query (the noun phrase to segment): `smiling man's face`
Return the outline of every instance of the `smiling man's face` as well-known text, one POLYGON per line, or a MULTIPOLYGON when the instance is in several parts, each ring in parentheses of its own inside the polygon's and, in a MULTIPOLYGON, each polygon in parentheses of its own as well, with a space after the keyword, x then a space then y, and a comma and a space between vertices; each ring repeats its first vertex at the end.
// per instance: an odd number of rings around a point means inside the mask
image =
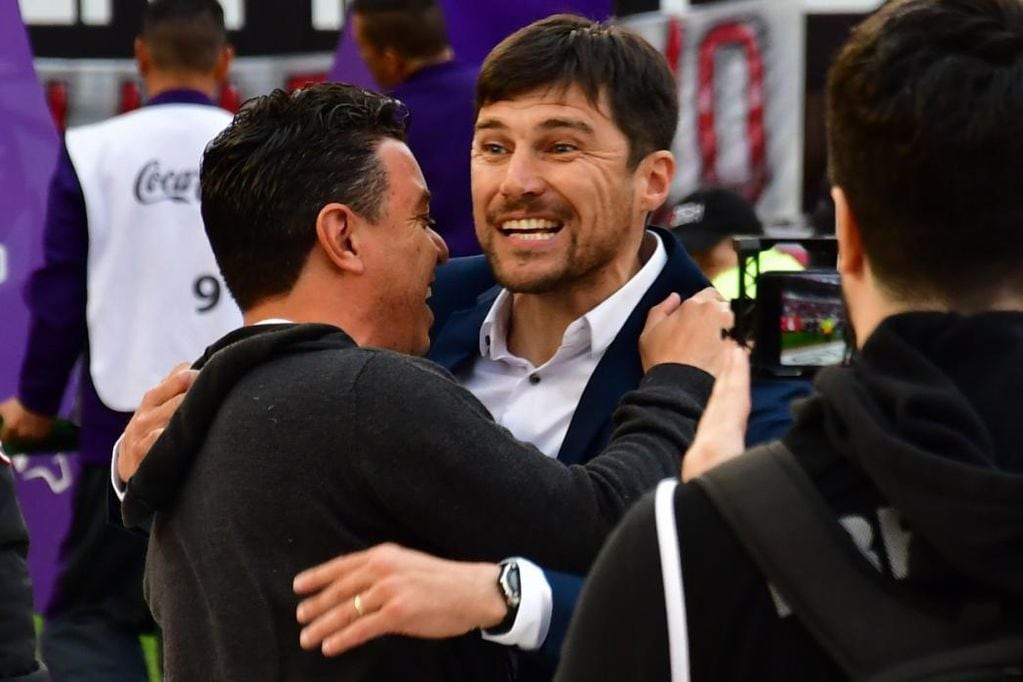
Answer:
POLYGON ((366 263, 367 274, 375 281, 370 309, 376 332, 370 344, 416 355, 424 354, 429 347, 429 331, 434 318, 427 304, 436 267, 447 260, 448 254, 444 241, 433 229, 429 209, 430 194, 417 161, 404 143, 393 139, 384 139, 378 150, 380 161, 388 176, 388 191, 382 214, 377 222, 369 225, 361 242, 360 255, 366 263))
POLYGON ((472 191, 477 237, 499 282, 513 292, 540 294, 596 285, 611 273, 627 270, 637 256, 637 246, 643 230, 645 211, 636 207, 642 174, 628 168, 629 141, 612 119, 604 96, 594 105, 576 85, 565 90, 545 88, 483 106, 478 115, 472 151, 472 191))

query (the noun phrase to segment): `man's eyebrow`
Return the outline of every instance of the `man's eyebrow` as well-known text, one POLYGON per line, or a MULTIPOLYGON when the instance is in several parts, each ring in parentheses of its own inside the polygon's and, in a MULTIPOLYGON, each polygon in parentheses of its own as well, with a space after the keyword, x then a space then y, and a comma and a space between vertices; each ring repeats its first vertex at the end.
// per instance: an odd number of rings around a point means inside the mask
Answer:
POLYGON ((429 190, 424 189, 422 193, 419 201, 417 205, 419 207, 424 208, 428 207, 432 195, 429 190))
MULTIPOLYGON (((539 129, 547 131, 567 128, 591 135, 595 133, 593 127, 584 121, 573 119, 554 118, 545 120, 538 125, 539 129)), ((484 119, 477 122, 475 129, 476 131, 485 130, 505 130, 509 127, 500 120, 494 119, 484 119)))
POLYGON ((576 119, 562 119, 556 118, 554 119, 548 119, 542 122, 539 127, 544 130, 554 130, 566 128, 590 135, 594 134, 594 128, 584 121, 576 119))
POLYGON ((476 131, 482 130, 507 129, 507 125, 501 121, 496 119, 482 119, 476 123, 475 128, 476 131))

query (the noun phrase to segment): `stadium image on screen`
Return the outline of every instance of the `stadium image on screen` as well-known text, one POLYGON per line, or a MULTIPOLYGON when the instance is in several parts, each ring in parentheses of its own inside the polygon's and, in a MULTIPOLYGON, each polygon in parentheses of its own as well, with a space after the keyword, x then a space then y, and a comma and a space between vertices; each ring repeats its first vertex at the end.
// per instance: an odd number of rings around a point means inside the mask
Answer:
POLYGON ((781 295, 780 338, 780 364, 784 366, 824 366, 838 364, 843 360, 846 351, 844 310, 839 285, 832 279, 823 277, 812 279, 804 279, 783 289, 781 295))

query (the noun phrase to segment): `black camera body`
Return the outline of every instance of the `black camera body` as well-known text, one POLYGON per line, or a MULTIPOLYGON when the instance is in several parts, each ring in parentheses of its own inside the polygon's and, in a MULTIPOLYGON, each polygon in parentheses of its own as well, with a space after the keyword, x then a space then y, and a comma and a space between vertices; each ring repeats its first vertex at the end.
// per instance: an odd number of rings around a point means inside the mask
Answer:
POLYGON ((847 363, 851 355, 851 328, 847 319, 838 273, 834 266, 837 260, 837 242, 834 237, 780 238, 736 236, 732 241, 739 258, 739 296, 731 302, 736 324, 731 334, 738 342, 751 349, 751 364, 754 375, 763 378, 807 378, 823 367, 847 363), (803 271, 761 272, 758 257, 761 252, 781 243, 797 245, 807 253, 808 267, 803 271), (750 294, 755 282, 755 297, 750 294))

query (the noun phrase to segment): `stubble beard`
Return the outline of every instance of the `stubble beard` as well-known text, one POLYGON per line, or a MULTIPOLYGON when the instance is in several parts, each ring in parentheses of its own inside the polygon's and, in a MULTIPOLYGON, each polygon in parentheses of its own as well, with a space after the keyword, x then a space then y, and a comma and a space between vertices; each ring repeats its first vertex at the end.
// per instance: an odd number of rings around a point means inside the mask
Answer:
POLYGON ((548 268, 535 274, 520 273, 520 264, 527 267, 530 262, 541 259, 533 256, 519 256, 514 254, 508 255, 509 264, 490 243, 482 247, 498 283, 512 293, 525 294, 548 294, 561 288, 565 282, 572 279, 571 265, 575 257, 577 246, 575 235, 571 235, 567 249, 560 258, 559 262, 548 268))
MULTIPOLYGON (((606 267, 618 257, 617 245, 608 239, 590 249, 580 249, 577 235, 573 233, 570 237, 568 245, 558 263, 536 273, 519 273, 520 268, 513 264, 506 263, 498 252, 489 245, 482 247, 498 283, 512 293, 542 295, 588 288, 598 282, 606 267)), ((530 259, 526 257, 523 261, 527 263, 530 259)))
MULTIPOLYGON (((618 243, 611 234, 601 235, 600 241, 592 243, 590 249, 580 248, 579 230, 568 233, 568 243, 558 263, 547 270, 533 275, 515 275, 518 269, 515 264, 505 262, 495 245, 496 241, 502 238, 495 228, 486 240, 480 239, 481 247, 498 283, 512 293, 540 295, 585 288, 599 280, 604 268, 618 257, 618 243)), ((625 230, 631 216, 634 203, 632 195, 628 193, 624 207, 611 224, 618 225, 625 230)), ((528 255, 520 257, 510 253, 509 260, 522 260, 525 264, 534 259, 528 255)), ((571 229, 567 210, 563 215, 563 230, 571 229)), ((493 221, 489 215, 487 223, 492 225, 493 221)))

